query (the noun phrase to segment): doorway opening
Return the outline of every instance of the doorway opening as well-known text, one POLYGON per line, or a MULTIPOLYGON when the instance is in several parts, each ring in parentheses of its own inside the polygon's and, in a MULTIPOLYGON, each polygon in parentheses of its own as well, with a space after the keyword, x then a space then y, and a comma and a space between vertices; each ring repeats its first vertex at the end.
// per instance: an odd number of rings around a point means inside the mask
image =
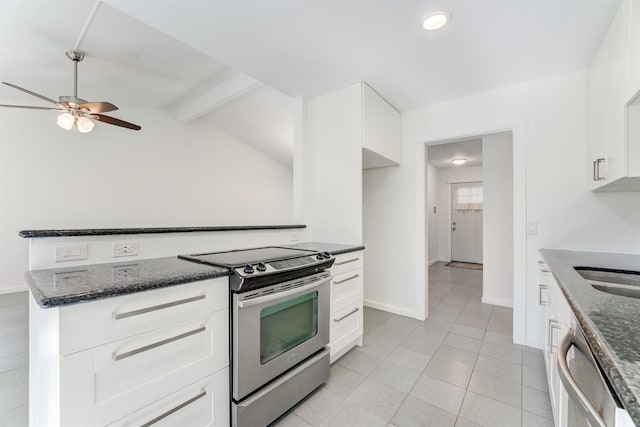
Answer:
MULTIPOLYGON (((427 267, 439 263, 461 262, 469 265, 451 265, 451 267, 468 267, 482 270, 481 299, 482 303, 509 307, 513 307, 514 248, 513 221, 514 204, 513 191, 513 137, 510 131, 439 141, 428 144, 426 152, 426 239, 427 267), (466 160, 461 165, 460 159, 466 160)), ((431 279, 427 285, 429 307, 437 305, 438 289, 430 289, 431 279)))

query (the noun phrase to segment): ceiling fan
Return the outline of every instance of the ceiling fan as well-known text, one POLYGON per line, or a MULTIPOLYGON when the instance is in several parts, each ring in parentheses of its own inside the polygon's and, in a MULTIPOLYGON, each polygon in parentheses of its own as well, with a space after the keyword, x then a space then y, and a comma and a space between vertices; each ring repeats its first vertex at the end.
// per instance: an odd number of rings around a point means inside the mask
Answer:
POLYGON ((26 109, 49 110, 57 111, 61 112, 57 119, 57 125, 66 130, 70 130, 75 126, 79 132, 84 133, 90 132, 95 125, 94 120, 134 130, 140 130, 141 126, 108 116, 101 113, 118 110, 118 107, 108 102, 88 102, 77 97, 77 69, 78 63, 84 59, 84 52, 77 50, 67 50, 66 55, 74 64, 74 96, 60 96, 58 101, 49 98, 7 82, 1 82, 6 85, 41 99, 55 105, 55 107, 23 106, 21 105, 6 105, 0 104, 0 107, 21 108, 26 109))

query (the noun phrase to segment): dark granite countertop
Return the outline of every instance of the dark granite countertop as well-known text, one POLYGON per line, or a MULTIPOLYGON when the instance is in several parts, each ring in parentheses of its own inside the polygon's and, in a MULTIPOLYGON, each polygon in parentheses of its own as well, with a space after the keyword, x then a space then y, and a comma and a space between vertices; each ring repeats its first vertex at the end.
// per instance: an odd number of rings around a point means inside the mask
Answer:
POLYGON ((186 227, 165 227, 143 228, 113 228, 91 229, 61 229, 39 230, 23 230, 19 232, 19 236, 25 238, 59 237, 80 236, 116 235, 127 234, 156 234, 177 233, 200 232, 239 231, 264 230, 295 229, 306 228, 306 225, 299 224, 289 225, 256 225, 234 226, 208 226, 186 227))
POLYGON ((307 242, 303 243, 299 243, 290 245, 283 245, 283 247, 293 248, 305 250, 309 250, 319 252, 328 252, 333 255, 337 255, 351 252, 360 251, 365 249, 365 247, 361 245, 353 245, 339 244, 319 242, 307 242))
POLYGON ((73 304, 160 288, 219 277, 228 275, 229 271, 225 269, 191 262, 172 257, 166 257, 114 263, 96 264, 62 268, 35 270, 27 271, 25 275, 31 291, 39 305, 44 308, 73 304))
POLYGON ((613 295, 594 289, 575 271, 573 267, 595 267, 636 271, 640 271, 640 255, 631 255, 542 249, 540 252, 563 291, 599 363, 634 422, 640 426, 640 299, 613 295))

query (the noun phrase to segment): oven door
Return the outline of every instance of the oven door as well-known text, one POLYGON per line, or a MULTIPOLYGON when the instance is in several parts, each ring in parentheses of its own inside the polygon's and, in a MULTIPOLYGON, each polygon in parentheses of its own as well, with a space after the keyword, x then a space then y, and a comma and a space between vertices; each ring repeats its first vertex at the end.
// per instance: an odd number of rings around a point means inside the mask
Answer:
POLYGON ((329 342, 329 290, 330 276, 328 272, 323 272, 260 289, 254 292, 233 294, 232 343, 232 395, 234 400, 239 401, 262 386, 324 348, 329 342))

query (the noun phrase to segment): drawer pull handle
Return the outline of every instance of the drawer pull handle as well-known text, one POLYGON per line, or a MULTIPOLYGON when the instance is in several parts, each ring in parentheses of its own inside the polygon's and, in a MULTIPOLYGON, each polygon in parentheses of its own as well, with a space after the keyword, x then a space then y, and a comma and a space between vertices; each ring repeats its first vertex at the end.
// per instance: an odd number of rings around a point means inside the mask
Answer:
POLYGON ((551 272, 549 270, 545 268, 541 268, 541 271, 547 273, 551 272))
POLYGON ((158 416, 151 420, 141 425, 141 427, 148 427, 154 424, 176 412, 183 408, 200 399, 207 395, 207 391, 203 390, 202 392, 186 401, 167 411, 158 416))
POLYGON ((334 265, 342 265, 358 261, 361 259, 358 257, 351 259, 340 262, 335 262, 334 265))
POLYGON ((341 317, 336 319, 334 317, 333 321, 335 322, 339 322, 350 316, 355 313, 359 311, 359 307, 356 307, 350 312, 341 317))
POLYGON ((170 343, 207 330, 205 326, 201 326, 201 327, 157 342, 152 344, 147 345, 124 353, 118 354, 115 352, 112 353, 112 357, 114 361, 118 361, 135 355, 170 343))
POLYGON ((355 274, 352 276, 339 281, 334 281, 333 283, 337 285, 340 284, 344 283, 357 278, 359 277, 359 274, 355 274))
POLYGON ((112 313, 113 320, 119 320, 121 319, 139 315, 154 311, 160 310, 196 301, 206 299, 206 294, 196 296, 192 297, 153 306, 127 312, 119 313, 112 313))

